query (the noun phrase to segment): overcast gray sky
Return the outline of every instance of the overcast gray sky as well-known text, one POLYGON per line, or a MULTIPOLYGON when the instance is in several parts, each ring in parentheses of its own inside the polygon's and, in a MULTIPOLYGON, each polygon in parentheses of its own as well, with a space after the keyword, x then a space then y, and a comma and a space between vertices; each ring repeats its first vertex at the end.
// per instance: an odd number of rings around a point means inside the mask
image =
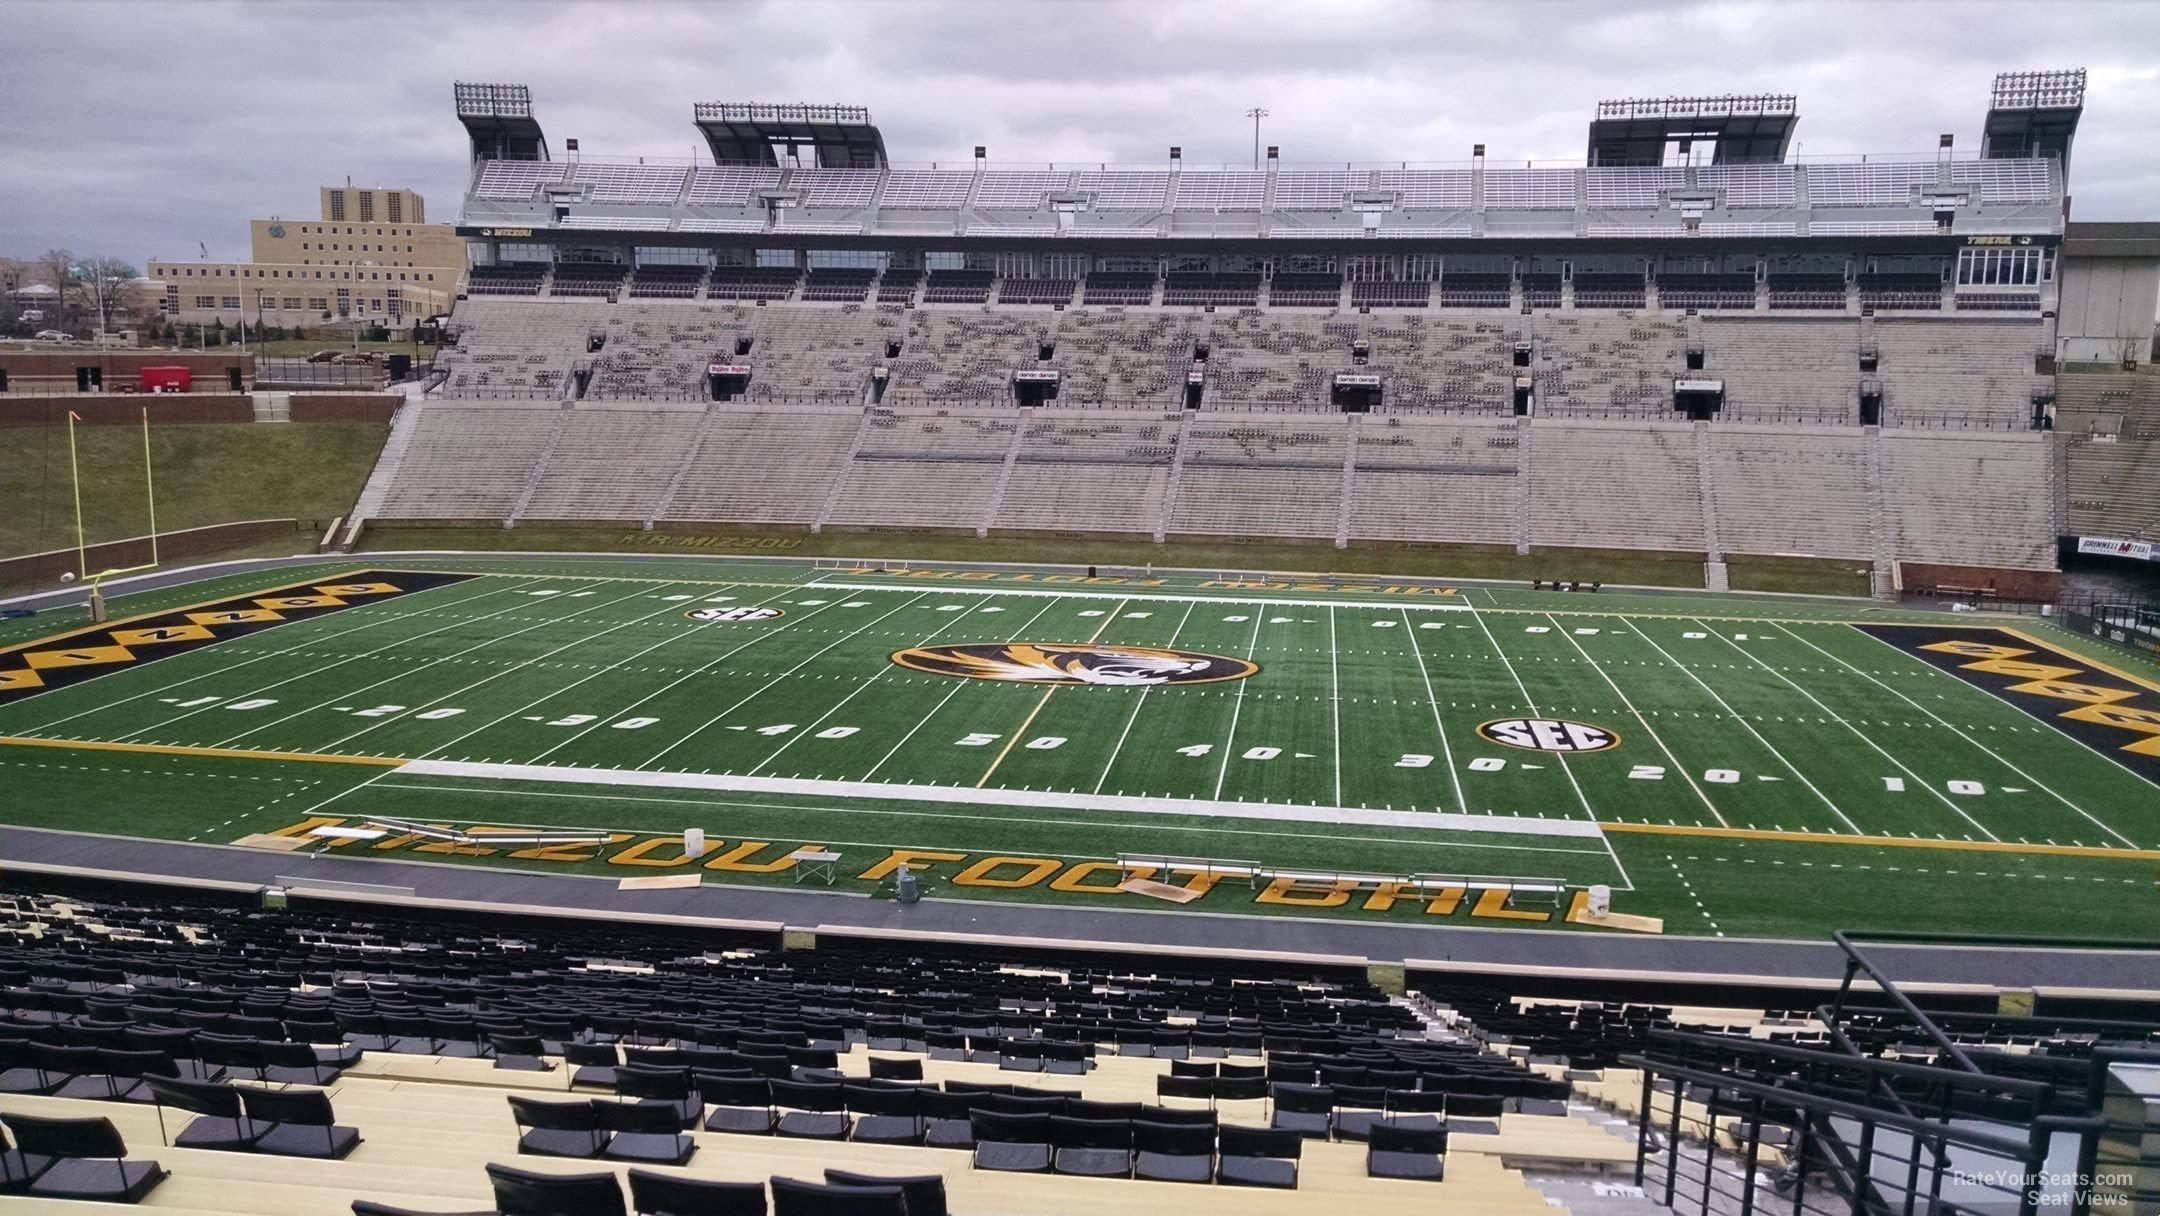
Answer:
POLYGON ((465 180, 465 142, 451 110, 453 80, 527 82, 552 145, 577 136, 589 155, 690 157, 697 141, 689 110, 700 99, 865 104, 897 161, 964 160, 978 142, 1004 161, 1157 161, 1176 142, 1191 162, 1250 160, 1250 107, 1270 109, 1264 135, 1290 161, 1460 160, 1480 141, 1496 160, 1579 160, 1593 104, 1602 97, 1765 91, 1799 95, 1799 154, 1930 152, 1940 131, 1973 150, 1996 71, 2085 66, 2092 74, 2071 177, 2076 219, 2160 219, 2160 5, 2147 0, 1672 3, 1644 0, 1447 3, 1410 0, 847 0, 390 3, 216 0, 4 0, 0 6, 0 255, 31 256, 54 244, 131 259, 245 256, 247 218, 314 216, 317 186, 344 181, 421 190, 433 221, 453 218, 465 180))

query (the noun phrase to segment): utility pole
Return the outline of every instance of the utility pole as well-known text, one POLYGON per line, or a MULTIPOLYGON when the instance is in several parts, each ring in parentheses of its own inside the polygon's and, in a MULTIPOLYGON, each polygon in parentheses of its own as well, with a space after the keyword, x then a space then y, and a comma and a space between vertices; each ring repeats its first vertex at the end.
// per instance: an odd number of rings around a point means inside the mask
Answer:
POLYGON ((1254 107, 1246 112, 1246 116, 1253 119, 1254 127, 1254 138, 1253 167, 1256 171, 1260 166, 1261 121, 1271 113, 1264 108, 1254 107))

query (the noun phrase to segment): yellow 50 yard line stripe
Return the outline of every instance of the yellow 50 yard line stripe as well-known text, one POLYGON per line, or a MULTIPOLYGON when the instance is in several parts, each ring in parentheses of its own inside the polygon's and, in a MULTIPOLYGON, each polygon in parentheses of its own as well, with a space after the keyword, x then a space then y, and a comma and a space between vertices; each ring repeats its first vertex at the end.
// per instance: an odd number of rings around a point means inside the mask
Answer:
MULTIPOLYGON (((1044 693, 1022 723, 1018 726, 982 777, 974 786, 979 789, 984 788, 1017 742, 1024 734, 1051 697, 1062 685, 1052 684, 1044 693)), ((1117 608, 1108 613, 1093 635, 1088 640, 1089 644, 1094 643, 1130 602, 1131 595, 1121 600, 1117 608)))
POLYGON ((114 751, 134 753, 350 764, 386 767, 399 767, 409 762, 407 758, 397 757, 330 754, 247 749, 0 736, 0 745, 114 751))

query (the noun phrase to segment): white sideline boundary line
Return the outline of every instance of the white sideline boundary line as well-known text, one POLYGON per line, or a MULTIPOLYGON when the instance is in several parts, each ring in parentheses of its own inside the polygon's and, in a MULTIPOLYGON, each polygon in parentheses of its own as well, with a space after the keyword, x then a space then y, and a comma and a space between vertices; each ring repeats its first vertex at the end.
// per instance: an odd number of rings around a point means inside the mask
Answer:
POLYGON ((805 588, 875 592, 922 590, 926 592, 943 587, 952 588, 954 593, 1031 597, 1054 597, 1092 599, 1119 599, 1142 598, 1161 601, 1240 606, 1290 606, 1314 608, 1363 608, 1389 610, 1398 608, 1453 612, 1473 612, 1468 603, 1405 598, 1399 601, 1377 602, 1265 597, 1188 595, 1158 592, 1151 588, 1127 588, 1108 590, 993 587, 973 580, 920 580, 908 583, 864 584, 818 581, 801 585, 805 588))
POLYGON ((1595 821, 1508 816, 1480 816, 1435 812, 1384 811, 1249 802, 1122 796, 985 788, 577 767, 422 759, 385 772, 414 777, 442 777, 555 784, 763 793, 807 797, 878 799, 914 802, 1086 810, 1155 815, 1337 824, 1493 834, 1604 839, 1603 830, 1595 821))

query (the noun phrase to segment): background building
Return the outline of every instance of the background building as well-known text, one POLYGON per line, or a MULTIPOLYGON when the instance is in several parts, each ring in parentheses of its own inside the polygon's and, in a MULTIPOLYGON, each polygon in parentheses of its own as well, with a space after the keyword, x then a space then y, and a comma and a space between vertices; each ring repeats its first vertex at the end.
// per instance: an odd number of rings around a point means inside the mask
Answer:
POLYGON ((296 221, 278 217, 250 220, 251 262, 151 261, 147 274, 162 285, 162 315, 177 323, 269 326, 298 328, 357 319, 395 329, 447 309, 464 276, 465 246, 451 226, 426 224, 424 198, 409 190, 354 187, 321 187, 319 220, 296 221))

